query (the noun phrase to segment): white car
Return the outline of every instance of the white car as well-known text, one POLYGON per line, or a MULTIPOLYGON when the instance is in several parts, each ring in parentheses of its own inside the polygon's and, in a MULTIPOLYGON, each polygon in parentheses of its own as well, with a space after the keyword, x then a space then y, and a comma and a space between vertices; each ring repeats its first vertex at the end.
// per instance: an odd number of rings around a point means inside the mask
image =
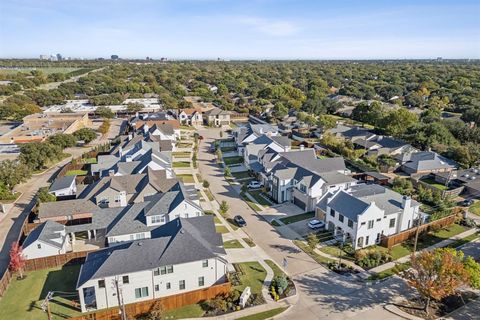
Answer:
POLYGON ((263 187, 263 183, 262 183, 258 181, 251 181, 247 186, 248 189, 257 189, 263 187))
POLYGON ((324 227, 325 227, 325 223, 322 221, 315 219, 308 221, 308 227, 312 229, 320 229, 324 227))

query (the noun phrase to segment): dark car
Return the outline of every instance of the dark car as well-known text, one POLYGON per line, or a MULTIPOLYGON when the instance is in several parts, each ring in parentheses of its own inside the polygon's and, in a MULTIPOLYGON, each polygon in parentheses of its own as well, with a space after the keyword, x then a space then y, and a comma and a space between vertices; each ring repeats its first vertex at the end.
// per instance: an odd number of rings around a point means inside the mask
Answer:
POLYGON ((474 201, 471 199, 466 199, 462 201, 461 204, 462 206, 467 207, 468 207, 474 204, 474 201))
POLYGON ((240 227, 242 227, 246 226, 246 221, 239 215, 238 215, 234 217, 234 220, 236 224, 240 227))

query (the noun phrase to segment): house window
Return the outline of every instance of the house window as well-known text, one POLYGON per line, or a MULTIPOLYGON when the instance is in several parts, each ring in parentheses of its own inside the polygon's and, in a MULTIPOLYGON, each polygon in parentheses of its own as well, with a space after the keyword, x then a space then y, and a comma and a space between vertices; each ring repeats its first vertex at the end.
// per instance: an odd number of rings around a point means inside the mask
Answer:
POLYGON ((41 249, 41 244, 37 244, 37 248, 40 249, 41 249))
POLYGON ((129 276, 123 276, 122 279, 122 283, 124 284, 128 284, 129 282, 129 276))
POLYGON ((166 289, 169 290, 171 289, 171 284, 172 283, 168 282, 166 284, 166 289))
POLYGON ((349 219, 348 220, 348 227, 353 228, 353 221, 349 219))
POLYGON ((135 240, 135 235, 130 235, 130 240, 133 240, 131 241, 135 240))
POLYGON ((330 215, 333 217, 335 217, 335 210, 331 209, 330 209, 330 215))
POLYGON ((179 283, 179 290, 184 290, 185 288, 185 280, 180 280, 179 283))
POLYGON ((173 265, 169 265, 168 267, 167 265, 167 273, 173 273, 173 265))
POLYGON ((138 240, 145 239, 145 235, 142 233, 137 234, 135 236, 136 240, 138 240))
POLYGON ((389 227, 391 228, 395 227, 395 221, 396 223, 395 218, 391 218, 393 219, 390 219, 389 223, 389 227))
POLYGON ((121 201, 121 195, 116 195, 114 201, 117 203, 121 201))
POLYGON ((99 202, 101 204, 109 204, 109 200, 106 198, 101 198, 99 202))
POLYGON ((101 288, 105 288, 105 280, 99 280, 98 283, 98 287, 101 288))
POLYGON ((366 222, 361 222, 361 224, 362 226, 366 224, 366 222))
POLYGON ((161 269, 157 268, 155 269, 154 270, 154 276, 156 276, 160 275, 160 270, 161 269))
POLYGON ((369 220, 368 223, 368 229, 372 229, 374 225, 374 220, 369 220))
POLYGON ((136 288, 135 291, 135 298, 140 298, 147 297, 148 295, 148 287, 144 287, 140 288, 136 288))
POLYGON ((151 222, 154 223, 164 223, 165 221, 165 217, 163 216, 155 215, 157 216, 152 216, 151 218, 151 222))
POLYGON ((379 218, 375 220, 378 222, 381 221, 381 218, 379 218))
POLYGON ((341 214, 339 214, 339 220, 340 222, 344 222, 344 216, 341 214))
POLYGON ((155 286, 155 291, 159 291, 159 286, 157 283, 155 286))
POLYGON ((204 277, 202 276, 203 277, 199 277, 198 280, 198 286, 204 286, 204 277))
POLYGON ((369 236, 366 236, 365 241, 365 242, 366 247, 369 243, 369 236))
POLYGON ((202 260, 202 267, 205 267, 203 268, 208 267, 208 260, 204 260, 203 262, 202 260))
POLYGON ((300 185, 300 191, 304 193, 306 193, 307 189, 305 185, 301 184, 300 185))

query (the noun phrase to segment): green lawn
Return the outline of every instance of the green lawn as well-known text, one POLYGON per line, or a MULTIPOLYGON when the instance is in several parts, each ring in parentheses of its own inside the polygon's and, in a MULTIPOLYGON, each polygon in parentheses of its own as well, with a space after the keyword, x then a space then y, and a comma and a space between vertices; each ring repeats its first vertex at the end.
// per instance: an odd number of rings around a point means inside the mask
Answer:
POLYGON ((263 197, 260 194, 263 192, 259 190, 252 190, 247 192, 261 205, 265 207, 268 207, 272 205, 272 203, 268 201, 263 197))
MULTIPOLYGON (((469 229, 468 228, 457 224, 453 224, 448 227, 428 234, 423 236, 420 236, 418 241, 417 250, 421 250, 447 239, 459 234, 469 229)), ((413 247, 413 240, 397 245, 392 247, 390 251, 393 260, 396 260, 400 258, 408 255, 412 253, 413 247)), ((388 252, 388 249, 383 247, 377 246, 379 250, 388 252)), ((457 240, 459 244, 456 246, 460 245, 462 240, 457 240)))
POLYGON ((248 171, 244 171, 240 172, 236 172, 232 173, 232 176, 236 178, 237 179, 242 179, 251 178, 251 177, 248 171))
POLYGON ((241 284, 233 288, 242 292, 248 285, 251 289, 251 293, 261 294, 262 285, 264 280, 266 276, 266 270, 261 266, 259 262, 246 262, 242 263, 235 264, 237 268, 241 270, 243 274, 239 276, 241 284))
POLYGON ((420 181, 424 182, 440 190, 446 190, 449 188, 444 185, 439 183, 433 179, 431 178, 423 178, 425 179, 421 179, 420 181))
POLYGON ((285 311, 289 307, 281 307, 277 308, 266 311, 251 315, 238 318, 236 319, 239 320, 261 320, 273 318, 275 316, 285 311))
POLYGON ((220 148, 222 152, 231 152, 236 150, 236 148, 234 147, 222 147, 220 148))
POLYGON ((257 246, 256 245, 251 238, 241 238, 251 247, 257 246))
POLYGON ((280 227, 282 225, 275 220, 273 220, 269 223, 272 225, 276 227, 280 227))
POLYGON ((230 241, 225 241, 223 244, 225 249, 235 249, 244 248, 238 240, 228 240, 230 241))
POLYGON ((199 304, 193 304, 191 305, 183 306, 183 307, 165 312, 164 317, 161 319, 174 319, 195 318, 199 318, 203 316, 205 312, 201 307, 199 304))
POLYGON ((90 164, 95 164, 97 163, 97 159, 95 158, 87 158, 83 160, 85 162, 83 163, 90 164))
POLYGON ((314 218, 315 216, 315 212, 308 212, 301 214, 287 217, 279 219, 285 224, 289 224, 297 222, 308 219, 314 218))
POLYGON ((404 262, 406 263, 402 263, 398 264, 391 268, 385 270, 376 274, 370 276, 367 280, 378 280, 383 279, 406 270, 410 267, 410 262, 404 262))
POLYGON ((330 245, 328 246, 324 246, 319 249, 321 251, 332 256, 333 256, 348 260, 354 260, 354 257, 353 257, 343 250, 341 249, 339 245, 330 245))
POLYGON ((185 183, 194 183, 194 179, 192 174, 176 174, 176 177, 180 179, 185 183))
POLYGON ((0 199, 0 203, 6 204, 11 203, 12 203, 18 199, 21 195, 23 193, 18 192, 11 194, 13 193, 8 192, 3 199, 0 199))
POLYGON ((88 174, 88 171, 84 170, 70 170, 65 173, 65 176, 72 176, 74 175, 83 176, 88 174))
POLYGON ((209 189, 205 189, 204 191, 207 196, 209 200, 210 201, 214 201, 214 197, 210 190, 209 189))
MULTIPOLYGON (((27 320, 46 319, 47 317, 41 308, 41 304, 49 291, 76 292, 75 288, 80 268, 80 264, 61 268, 57 268, 28 272, 26 278, 22 280, 12 280, 5 294, 0 300, 0 318, 5 319, 18 319, 27 320)), ((50 304, 53 320, 65 319, 67 317, 79 316, 81 313, 79 309, 75 309, 72 305, 72 300, 78 301, 78 296, 74 295, 66 297, 62 297, 55 295, 50 304)))
POLYGON ((314 251, 304 242, 300 240, 293 240, 294 244, 307 254, 318 263, 321 264, 327 264, 330 262, 334 262, 335 260, 320 255, 314 251))
POLYGON ((174 157, 181 158, 190 158, 191 152, 173 152, 172 154, 174 157))
POLYGON ((256 204, 250 200, 243 194, 241 194, 244 200, 250 208, 257 212, 261 211, 257 204, 256 204))
POLYGON ((468 210, 472 213, 480 216, 480 201, 476 201, 472 206, 470 206, 468 210))
POLYGON ((214 216, 214 223, 217 224, 222 224, 222 223, 218 217, 216 216, 214 216))
POLYGON ((223 233, 221 234, 229 233, 228 229, 224 226, 216 226, 215 228, 217 233, 223 233))
POLYGON ((193 144, 194 143, 185 142, 182 142, 178 143, 177 147, 180 148, 192 148, 193 144))
POLYGON ((235 156, 231 157, 224 157, 223 159, 223 163, 224 161, 225 165, 229 165, 243 163, 243 157, 239 156, 235 156))
POLYGON ((285 275, 285 274, 275 262, 271 260, 265 260, 265 261, 270 267, 273 271, 274 272, 274 276, 278 276, 285 275))
POLYGON ((172 166, 174 167, 172 168, 189 168, 190 166, 190 162, 188 161, 180 161, 178 162, 173 162, 172 166))

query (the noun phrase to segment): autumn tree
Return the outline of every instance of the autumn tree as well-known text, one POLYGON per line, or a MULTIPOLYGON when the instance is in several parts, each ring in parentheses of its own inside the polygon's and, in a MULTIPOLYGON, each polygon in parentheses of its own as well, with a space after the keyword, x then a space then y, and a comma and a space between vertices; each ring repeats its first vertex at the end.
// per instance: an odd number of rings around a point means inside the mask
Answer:
POLYGON ((432 299, 437 301, 454 294, 459 287, 469 283, 469 276, 464 266, 463 259, 463 252, 447 248, 443 248, 432 251, 424 251, 419 253, 412 261, 412 267, 410 271, 405 274, 409 285, 415 288, 425 301, 424 310, 428 313, 428 309, 432 299))
POLYGON ((9 268, 14 272, 19 272, 19 278, 22 279, 23 277, 23 271, 25 264, 25 258, 22 252, 22 248, 19 243, 20 242, 14 242, 11 247, 9 255, 10 255, 10 261, 9 268))

